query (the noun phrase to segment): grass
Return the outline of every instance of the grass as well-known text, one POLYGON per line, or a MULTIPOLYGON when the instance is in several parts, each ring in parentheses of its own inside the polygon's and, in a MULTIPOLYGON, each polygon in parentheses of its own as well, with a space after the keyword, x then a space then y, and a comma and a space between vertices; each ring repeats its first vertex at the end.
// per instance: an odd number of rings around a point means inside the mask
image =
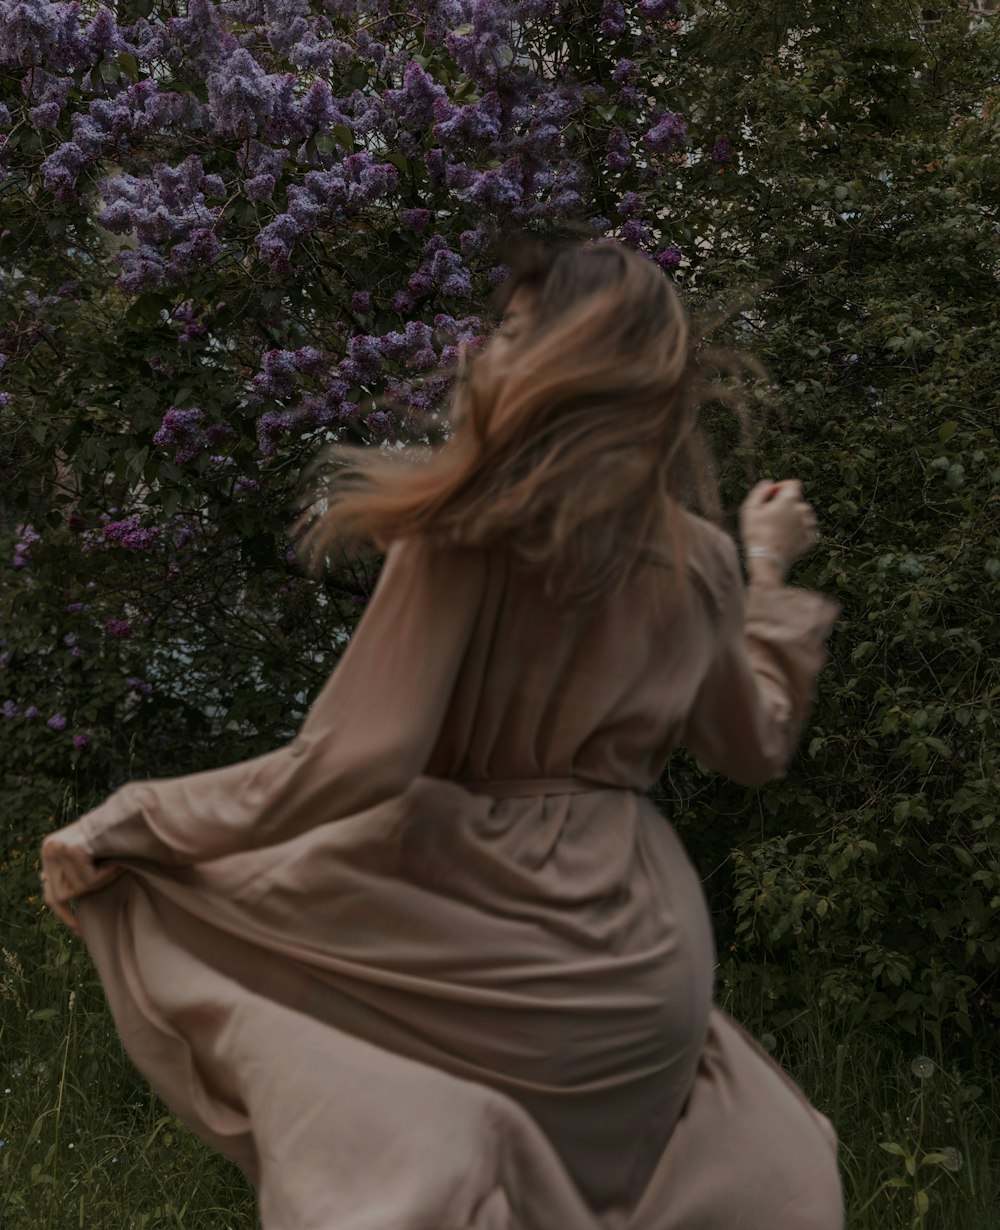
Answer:
MULTIPOLYGON (((4 895, 0 991, 0 1225, 15 1230, 258 1230, 254 1197, 240 1172, 193 1137, 148 1089, 123 1052, 86 949, 46 911, 37 895, 36 842, 16 842, 0 870, 4 895)), ((1000 1090, 987 1044, 963 1039, 954 1053, 943 1053, 930 1042, 902 1045, 875 1027, 817 1020, 810 1011, 781 1031, 771 1027, 761 998, 721 985, 718 1001, 760 1038, 838 1128, 850 1230, 995 1230, 1000 1198, 1000 1090)))
POLYGON ((765 1005, 745 991, 737 997, 720 988, 719 1003, 756 1036, 806 1092, 813 1104, 830 1118, 837 1130, 849 1230, 996 1230, 1000 1195, 1000 1087, 995 1060, 985 1043, 961 1037, 947 1053, 931 1037, 903 1042, 876 1025, 852 1025, 843 1020, 820 1020, 809 1010, 783 1031, 770 1029, 765 1005))

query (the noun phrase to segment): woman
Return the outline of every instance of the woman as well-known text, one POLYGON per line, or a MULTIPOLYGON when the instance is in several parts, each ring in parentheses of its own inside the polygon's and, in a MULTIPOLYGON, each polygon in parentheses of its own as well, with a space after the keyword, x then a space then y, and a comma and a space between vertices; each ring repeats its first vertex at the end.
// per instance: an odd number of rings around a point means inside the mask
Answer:
POLYGON ((177 779, 133 782, 43 844, 46 902, 88 943, 128 1053, 166 1103, 210 1145, 239 1163, 255 1187, 265 1230, 840 1230, 843 1215, 834 1130, 788 1077, 712 1002, 714 947, 702 886, 672 827, 645 795, 681 741, 706 765, 752 786, 783 775, 809 711, 837 604, 783 582, 784 569, 816 540, 815 518, 796 481, 757 483, 739 510, 750 575, 745 587, 734 540, 682 501, 718 509, 711 462, 695 426, 700 368, 681 304, 657 266, 617 244, 523 244, 497 302, 505 321, 456 387, 449 442, 418 464, 342 448, 367 481, 331 487, 304 540, 318 567, 340 540, 370 540, 388 552, 376 589, 347 649, 292 743, 252 761, 177 779))

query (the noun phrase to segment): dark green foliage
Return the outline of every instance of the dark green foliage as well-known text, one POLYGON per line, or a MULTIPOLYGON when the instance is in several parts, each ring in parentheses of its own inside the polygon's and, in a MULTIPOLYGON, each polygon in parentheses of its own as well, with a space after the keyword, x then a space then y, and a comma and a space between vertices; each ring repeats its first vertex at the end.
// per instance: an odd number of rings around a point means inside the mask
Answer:
MULTIPOLYGON (((786 779, 753 793, 692 775, 671 806, 714 897, 725 974, 764 988, 778 1022, 796 1016, 805 1001, 823 1015, 842 1012, 916 1031, 921 1025, 994 1035, 1000 1014, 1000 829, 997 822, 997 605, 1000 594, 1000 340, 996 327, 1000 185, 1000 30, 995 23, 970 34, 963 5, 948 5, 932 35, 913 28, 908 5, 809 6, 809 26, 790 54, 779 49, 805 6, 715 5, 678 52, 689 95, 714 113, 744 160, 744 174, 713 168, 689 191, 687 226, 713 241, 692 291, 700 303, 756 283, 761 287, 736 338, 750 344, 779 382, 786 415, 766 429, 754 476, 799 477, 819 519, 822 537, 793 573, 792 581, 830 593, 843 604, 817 709, 786 779), (738 139, 744 116, 753 136, 738 139)), ((734 464, 726 477, 731 507, 743 497, 745 474, 734 464)))

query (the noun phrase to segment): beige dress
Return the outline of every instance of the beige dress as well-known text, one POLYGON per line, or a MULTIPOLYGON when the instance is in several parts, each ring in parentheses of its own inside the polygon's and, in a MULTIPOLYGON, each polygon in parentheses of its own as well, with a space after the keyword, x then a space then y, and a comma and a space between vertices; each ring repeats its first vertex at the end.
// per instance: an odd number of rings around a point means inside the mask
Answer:
POLYGON ((394 542, 361 622, 298 735, 289 745, 245 763, 174 779, 131 782, 82 819, 94 856, 122 861, 127 872, 79 902, 79 919, 127 1050, 157 1093, 207 1143, 239 1164, 256 1188, 264 1230, 841 1230, 843 1215, 834 1130, 789 1078, 713 1001, 714 939, 700 881, 671 825, 646 796, 680 741, 705 764, 749 785, 783 775, 811 705, 837 603, 793 586, 744 585, 734 540, 687 513, 693 582, 681 612, 670 621, 643 599, 647 569, 670 565, 652 551, 621 593, 596 612, 559 615, 506 548, 434 550, 422 536, 394 542))

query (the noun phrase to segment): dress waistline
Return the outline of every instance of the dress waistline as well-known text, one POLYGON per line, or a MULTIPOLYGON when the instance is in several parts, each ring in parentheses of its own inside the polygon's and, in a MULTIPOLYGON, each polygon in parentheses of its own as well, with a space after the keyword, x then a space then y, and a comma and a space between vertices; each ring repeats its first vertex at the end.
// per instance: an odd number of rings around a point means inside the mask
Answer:
POLYGON ((509 779, 481 779, 455 778, 451 779, 471 792, 492 795, 498 797, 511 797, 554 794, 572 794, 604 790, 637 790, 637 787, 605 782, 578 776, 544 777, 509 779))

